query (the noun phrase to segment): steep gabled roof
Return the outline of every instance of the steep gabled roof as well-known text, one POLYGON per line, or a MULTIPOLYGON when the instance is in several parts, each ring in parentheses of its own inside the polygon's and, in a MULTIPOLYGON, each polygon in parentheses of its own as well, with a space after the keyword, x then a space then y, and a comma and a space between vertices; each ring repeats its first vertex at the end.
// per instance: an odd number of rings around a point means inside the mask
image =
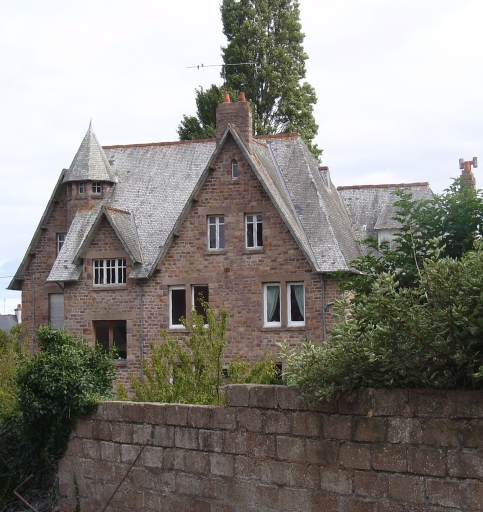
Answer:
POLYGON ((103 149, 99 143, 90 123, 90 126, 64 178, 64 182, 81 181, 102 181, 115 183, 117 180, 116 176, 107 159, 103 149))

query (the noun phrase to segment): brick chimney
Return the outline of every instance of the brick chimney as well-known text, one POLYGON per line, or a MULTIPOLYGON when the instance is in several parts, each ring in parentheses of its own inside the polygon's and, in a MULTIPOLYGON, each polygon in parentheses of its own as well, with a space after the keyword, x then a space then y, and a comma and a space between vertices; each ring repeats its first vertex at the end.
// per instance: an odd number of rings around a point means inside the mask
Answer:
POLYGON ((460 168, 462 171, 461 175, 461 179, 465 182, 474 186, 476 185, 476 180, 471 168, 477 168, 478 166, 477 157, 475 157, 470 161, 466 161, 462 158, 460 158, 459 163, 460 168))
POLYGON ((228 94, 226 92, 223 103, 218 106, 216 113, 216 137, 217 143, 220 141, 229 123, 236 129, 251 154, 252 139, 253 135, 252 110, 249 102, 247 101, 243 92, 239 94, 239 101, 232 103, 228 94))

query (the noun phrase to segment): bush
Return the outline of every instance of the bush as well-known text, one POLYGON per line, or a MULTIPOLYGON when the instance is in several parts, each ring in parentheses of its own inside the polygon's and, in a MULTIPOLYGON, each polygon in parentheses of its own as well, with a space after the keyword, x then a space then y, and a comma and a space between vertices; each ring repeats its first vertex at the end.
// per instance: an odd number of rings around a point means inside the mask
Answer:
POLYGON ((228 364, 228 383, 233 384, 247 383, 270 384, 281 383, 278 367, 273 357, 269 352, 265 352, 259 361, 253 363, 242 359, 237 359, 228 364))
POLYGON ((90 347, 84 339, 61 330, 55 331, 49 327, 40 327, 37 332, 37 339, 40 351, 31 358, 22 361, 18 373, 18 412, 3 421, 0 425, 0 503, 11 496, 12 490, 28 476, 35 474, 28 486, 46 489, 53 485, 57 468, 57 463, 67 447, 70 433, 78 417, 93 412, 101 399, 111 398, 111 391, 116 372, 113 361, 113 354, 106 354, 100 346, 90 347))
POLYGON ((438 252, 423 264, 420 283, 413 288, 401 288, 394 276, 386 273, 376 278, 369 292, 354 299, 349 296, 338 302, 339 323, 333 328, 331 340, 321 347, 307 342, 299 353, 283 349, 287 360, 284 375, 288 384, 298 386, 306 398, 318 400, 329 399, 335 394, 349 393, 356 389, 367 387, 462 389, 483 389, 483 245, 477 245, 476 250, 468 252, 459 260, 440 258, 438 252))

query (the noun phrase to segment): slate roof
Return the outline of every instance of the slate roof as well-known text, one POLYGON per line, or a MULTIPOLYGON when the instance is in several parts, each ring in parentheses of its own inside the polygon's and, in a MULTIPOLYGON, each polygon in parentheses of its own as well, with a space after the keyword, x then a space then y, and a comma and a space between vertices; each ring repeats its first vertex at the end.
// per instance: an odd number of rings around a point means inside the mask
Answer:
POLYGON ((418 199, 430 199, 433 194, 427 182, 418 182, 418 183, 378 185, 348 186, 338 187, 339 193, 349 214, 356 233, 357 239, 361 241, 369 237, 377 238, 377 231, 383 229, 396 229, 400 227, 399 223, 393 219, 396 213, 394 202, 398 197, 394 195, 394 191, 398 189, 407 189, 413 194, 413 198, 418 199))
POLYGON ((10 331, 12 327, 16 326, 18 323, 17 316, 15 315, 0 315, 0 330, 2 330, 8 332, 10 331))
MULTIPOLYGON (((338 192, 331 182, 328 173, 320 174, 317 161, 297 134, 254 137, 251 154, 234 126, 229 125, 217 147, 215 139, 105 147, 101 148, 93 132, 89 129, 71 166, 54 191, 53 198, 64 182, 76 180, 101 180, 102 171, 106 180, 117 180, 105 198, 98 201, 95 207, 78 210, 69 229, 63 246, 53 266, 47 281, 51 282, 74 281, 79 279, 82 271, 82 257, 103 216, 109 221, 134 263, 129 278, 148 278, 168 250, 172 239, 190 208, 193 199, 201 188, 226 138, 232 136, 236 142, 314 270, 318 272, 329 272, 337 270, 350 270, 350 262, 361 254, 350 221, 338 192)), ((22 272, 20 267, 10 287, 18 287, 22 272)))

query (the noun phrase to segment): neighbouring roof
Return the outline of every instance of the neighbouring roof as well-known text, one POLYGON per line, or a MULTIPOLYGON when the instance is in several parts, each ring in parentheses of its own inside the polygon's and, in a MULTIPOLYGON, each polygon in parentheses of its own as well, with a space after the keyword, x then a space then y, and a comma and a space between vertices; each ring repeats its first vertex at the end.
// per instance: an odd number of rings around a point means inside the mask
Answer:
POLYGON ((0 315, 0 329, 9 333, 10 329, 18 324, 17 316, 15 315, 0 315))
POLYGON ((417 183, 379 185, 347 186, 338 187, 339 192, 351 218, 352 224, 356 233, 357 239, 361 241, 369 237, 377 237, 378 230, 386 229, 397 230, 401 225, 393 218, 396 214, 396 209, 393 202, 398 199, 394 192, 398 189, 406 189, 412 193, 414 199, 430 199, 433 194, 427 182, 419 182, 417 183))
POLYGON ((88 130, 71 164, 64 177, 64 182, 81 181, 102 181, 115 183, 117 181, 116 176, 90 125, 88 130))

